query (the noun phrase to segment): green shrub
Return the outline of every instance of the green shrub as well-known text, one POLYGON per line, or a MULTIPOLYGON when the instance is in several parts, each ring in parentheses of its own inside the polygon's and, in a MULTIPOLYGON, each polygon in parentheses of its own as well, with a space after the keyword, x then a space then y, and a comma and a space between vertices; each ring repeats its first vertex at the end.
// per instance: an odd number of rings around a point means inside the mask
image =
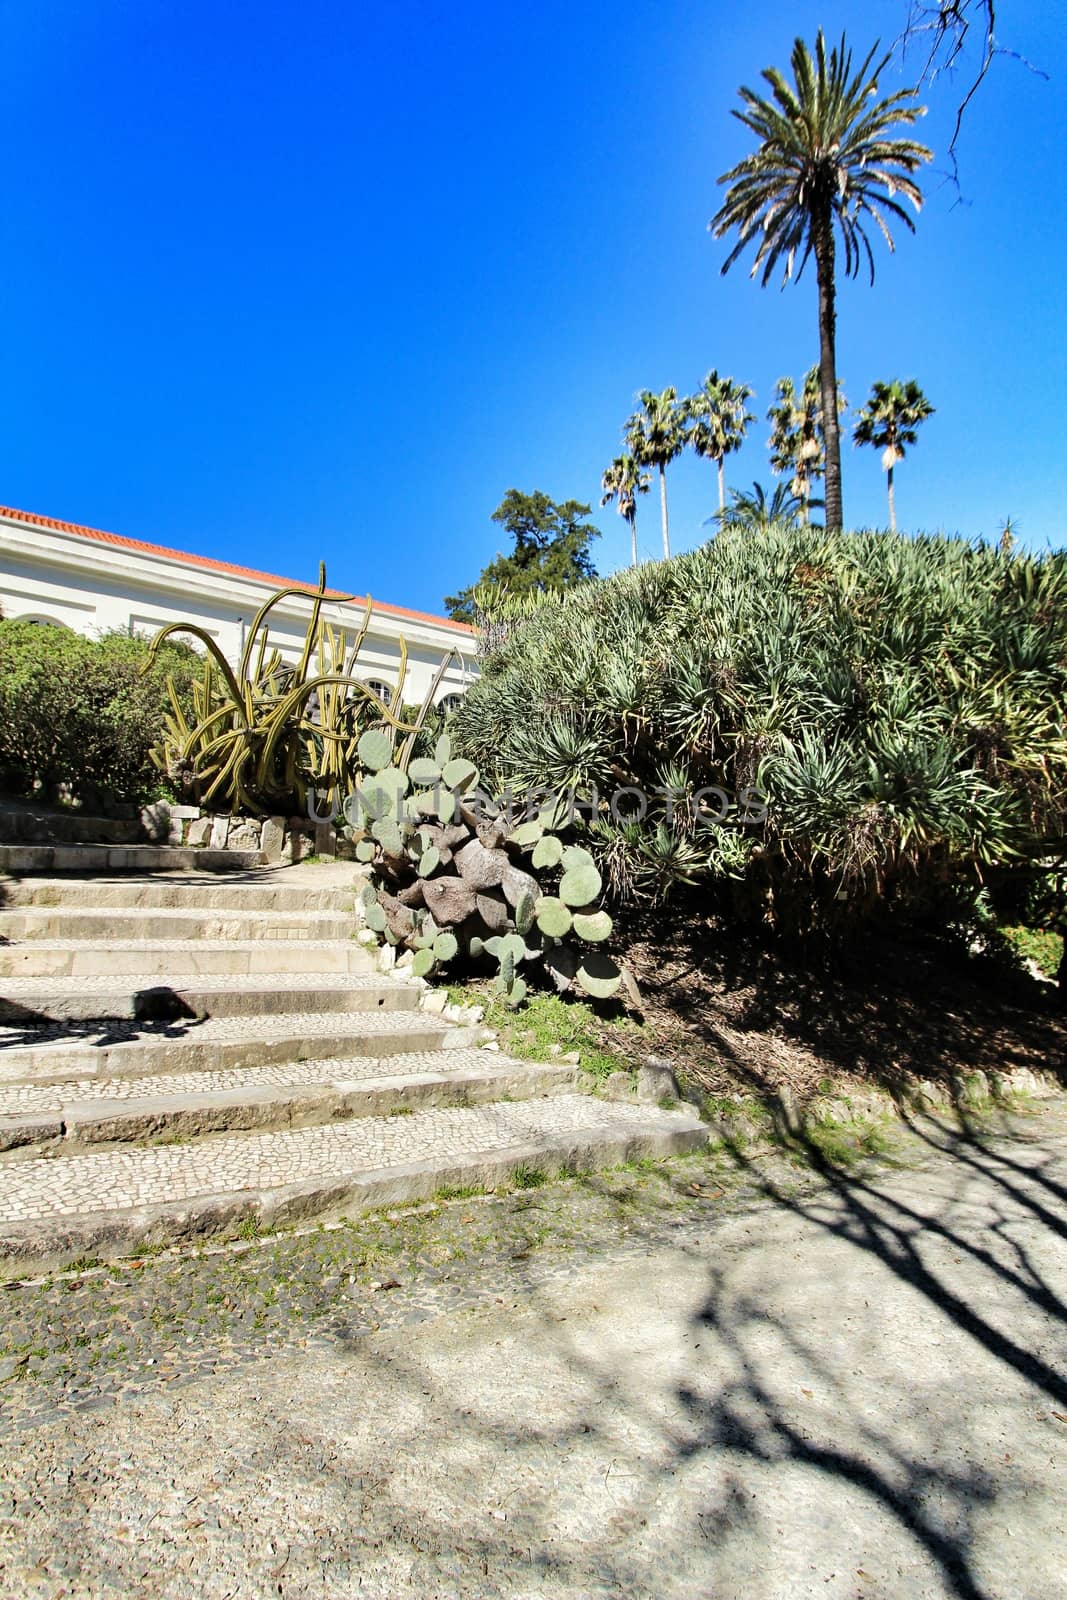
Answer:
POLYGON ((173 645, 164 650, 146 673, 142 671, 149 656, 147 643, 118 632, 91 640, 60 628, 8 620, 0 621, 0 787, 14 793, 54 800, 61 785, 68 785, 72 795, 90 805, 104 799, 141 804, 159 791, 160 778, 149 752, 160 736, 169 706, 167 678, 172 676, 179 699, 188 702, 190 681, 199 670, 198 656, 185 646, 173 645))
POLYGON ((795 931, 853 924, 892 906, 927 913, 968 900, 988 878, 1041 874, 1063 860, 1067 801, 1067 557, 1033 558, 958 540, 776 528, 764 534, 727 531, 696 552, 585 586, 519 624, 484 667, 453 721, 455 743, 496 785, 598 788, 602 803, 592 830, 603 871, 617 898, 658 899, 679 882, 703 884, 735 916, 795 931), (767 820, 755 826, 736 809, 720 821, 718 799, 698 808, 685 799, 708 784, 735 796, 754 785, 767 800, 767 820), (611 819, 605 801, 622 784, 641 788, 652 802, 643 822, 611 819), (657 786, 682 796, 671 813, 657 786))

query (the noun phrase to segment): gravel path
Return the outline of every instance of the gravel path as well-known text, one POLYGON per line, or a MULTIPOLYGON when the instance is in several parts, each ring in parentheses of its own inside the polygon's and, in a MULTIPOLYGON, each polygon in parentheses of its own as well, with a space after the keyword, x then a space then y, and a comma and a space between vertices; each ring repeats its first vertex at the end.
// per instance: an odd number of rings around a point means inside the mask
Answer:
POLYGON ((443 1206, 205 1255, 160 1257, 116 1271, 6 1290, 0 1395, 7 1411, 0 1478, 0 1595, 75 1600, 109 1596, 346 1600, 348 1596, 552 1600, 607 1596, 732 1600, 930 1600, 944 1596, 1053 1600, 1063 1595, 1067 1470, 1067 1109, 1058 1103, 975 1138, 929 1122, 898 1147, 899 1166, 813 1174, 784 1155, 709 1155, 498 1198, 464 1197, 443 1206))

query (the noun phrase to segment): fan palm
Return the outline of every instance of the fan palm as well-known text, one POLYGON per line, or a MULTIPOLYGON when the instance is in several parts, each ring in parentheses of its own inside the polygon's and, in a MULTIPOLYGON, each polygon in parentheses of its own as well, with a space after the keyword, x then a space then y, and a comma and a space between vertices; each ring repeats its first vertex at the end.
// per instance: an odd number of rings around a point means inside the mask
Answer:
MULTIPOLYGON (((778 475, 790 473, 790 491, 803 508, 810 503, 814 482, 824 475, 826 466, 825 437, 819 370, 814 366, 805 375, 799 396, 791 377, 779 379, 776 386, 777 402, 767 410, 767 420, 773 424, 769 443, 772 470, 778 475)), ((838 389, 838 412, 843 412, 848 404, 838 389)), ((808 521, 806 514, 800 520, 808 521)))
POLYGON ((919 424, 935 412, 915 380, 874 382, 871 397, 859 415, 853 434, 855 445, 870 445, 883 451, 882 464, 887 473, 887 483, 890 529, 896 532, 894 466, 905 457, 905 446, 913 446, 917 441, 917 429, 919 424))
POLYGON ((659 394, 646 390, 638 394, 642 409, 636 412, 629 418, 625 428, 626 442, 639 466, 657 467, 659 475, 664 558, 669 558, 670 552, 665 467, 681 453, 687 441, 688 429, 684 407, 679 407, 676 389, 668 386, 659 394))
POLYGON ((827 527, 842 528, 840 434, 834 399, 836 392, 835 227, 843 245, 845 275, 855 276, 865 258, 873 281, 875 262, 866 227, 872 220, 893 250, 887 217, 915 227, 901 200, 920 210, 923 196, 912 175, 932 156, 927 148, 907 138, 889 137, 894 126, 911 126, 926 110, 914 103, 918 90, 905 89, 878 100, 878 78, 891 56, 876 61, 877 44, 856 72, 844 39, 828 52, 822 30, 817 33, 814 59, 802 39, 795 42, 791 58, 795 87, 775 68, 764 69, 773 99, 763 99, 746 87, 739 89, 744 108, 733 113, 758 139, 759 147, 718 180, 731 186, 710 226, 717 238, 736 228, 739 236, 722 269, 725 273, 750 244, 756 245, 752 273, 766 285, 779 262, 783 265, 783 283, 792 276, 799 253, 798 279, 810 255, 816 256, 821 392, 825 423, 827 527))
POLYGON ((719 511, 725 510, 724 460, 726 456, 740 448, 748 424, 757 419, 746 410, 747 401, 753 397, 754 390, 727 377, 720 378, 714 369, 705 379, 701 389, 687 401, 687 410, 692 422, 689 441, 698 455, 716 462, 718 471, 719 511))
POLYGON ((639 493, 647 493, 650 485, 649 477, 640 468, 633 455, 627 453, 616 457, 603 475, 601 505, 605 506, 614 500, 619 514, 624 518, 630 528, 632 552, 632 566, 638 566, 638 555, 636 531, 636 498, 639 493))

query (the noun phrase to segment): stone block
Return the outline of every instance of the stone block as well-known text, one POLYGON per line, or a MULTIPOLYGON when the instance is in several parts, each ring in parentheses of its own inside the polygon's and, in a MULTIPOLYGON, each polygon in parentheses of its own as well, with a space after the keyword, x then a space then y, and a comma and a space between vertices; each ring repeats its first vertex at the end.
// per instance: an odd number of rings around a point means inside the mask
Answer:
POLYGON ((260 846, 260 837, 261 825, 255 819, 232 819, 227 840, 227 848, 231 850, 258 850, 260 846))
POLYGON ((260 846, 268 861, 273 863, 281 860, 285 840, 286 828, 285 819, 280 816, 271 816, 264 821, 261 832, 260 846))
POLYGON ((230 825, 230 817, 223 815, 217 815, 211 819, 210 849, 222 850, 226 848, 230 825))
POLYGON ((191 847, 203 847, 209 844, 213 825, 213 820, 207 816, 188 823, 185 843, 191 847))
MULTIPOLYGON (((154 843, 174 842, 172 823, 174 811, 166 802, 157 802, 142 808, 140 814, 141 825, 149 840, 154 843)), ((180 835, 176 842, 181 842, 180 835)))
POLYGON ((638 1097, 643 1100, 656 1103, 667 1097, 677 1100, 681 1099, 681 1092, 670 1061, 653 1056, 647 1058, 638 1071, 637 1088, 638 1097))
POLYGON ((336 857, 336 834, 332 824, 325 822, 315 822, 314 827, 314 851, 319 856, 332 859, 336 857))

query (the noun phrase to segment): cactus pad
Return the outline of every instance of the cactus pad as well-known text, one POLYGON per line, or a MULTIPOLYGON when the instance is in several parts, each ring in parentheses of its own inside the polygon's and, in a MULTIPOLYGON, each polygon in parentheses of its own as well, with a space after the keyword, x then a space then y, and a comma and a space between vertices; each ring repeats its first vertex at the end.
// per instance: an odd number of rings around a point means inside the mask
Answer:
POLYGON ((596 943, 602 942, 610 937, 613 927, 612 919, 607 912, 602 910, 592 913, 575 913, 573 920, 573 928, 576 935, 583 940, 596 943))
POLYGON ((601 892, 602 880, 599 871, 590 857, 566 869, 559 885, 559 898, 569 907, 584 907, 594 901, 601 892))
POLYGON ((567 906, 558 898, 545 896, 541 898, 536 907, 536 922, 542 933, 551 938, 562 939, 570 930, 572 923, 572 915, 567 906))
POLYGON ((385 733, 377 729, 369 729, 361 735, 357 745, 357 755, 362 764, 371 771, 377 772, 389 766, 392 758, 392 741, 385 733))

